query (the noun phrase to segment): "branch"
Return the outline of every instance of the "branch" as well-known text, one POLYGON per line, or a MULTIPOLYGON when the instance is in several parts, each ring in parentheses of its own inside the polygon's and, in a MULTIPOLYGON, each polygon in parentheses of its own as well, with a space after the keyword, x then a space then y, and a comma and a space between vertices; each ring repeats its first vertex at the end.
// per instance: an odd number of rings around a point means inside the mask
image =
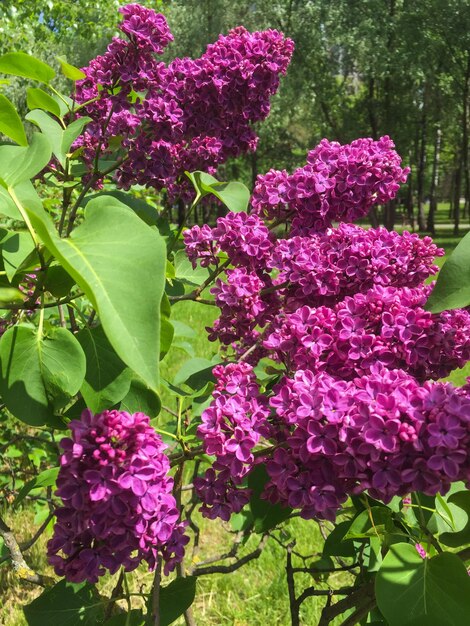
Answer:
POLYGON ((151 617, 153 626, 160 626, 161 621, 160 618, 160 609, 159 605, 160 595, 161 573, 162 565, 162 560, 158 558, 158 562, 156 566, 153 585, 151 596, 152 615, 151 617))
POLYGON ((81 192, 72 208, 70 215, 66 234, 67 236, 71 233, 77 213, 85 196, 93 185, 101 178, 103 178, 110 173, 122 165, 129 157, 124 157, 126 158, 119 159, 111 166, 100 172, 96 172, 92 174, 87 182, 84 186, 81 192))
POLYGON ((267 542, 268 535, 264 535, 257 547, 254 551, 246 555, 231 565, 226 565, 203 567, 198 567, 193 570, 192 575, 199 576, 220 573, 226 574, 234 572, 247 563, 259 557, 261 554, 267 542))
MULTIPOLYGON (((332 605, 325 607, 322 612, 318 626, 328 626, 332 622, 334 618, 340 615, 346 611, 358 605, 357 613, 362 612, 367 607, 367 613, 375 606, 374 580, 358 588, 345 598, 332 605)), ((356 622, 350 622, 349 626, 353 623, 358 623, 356 622)))
POLYGON ((38 574, 31 569, 24 559, 22 552, 18 543, 10 528, 6 524, 0 516, 0 535, 3 539, 4 543, 10 554, 14 570, 20 579, 43 587, 53 583, 53 579, 38 574))
POLYGON ((169 296, 170 302, 176 302, 186 300, 193 300, 205 303, 212 303, 212 301, 202 301, 199 297, 202 292, 214 281, 216 277, 224 271, 230 264, 230 260, 227 260, 209 275, 209 276, 200 286, 190 293, 179 296, 169 296))
POLYGON ((67 297, 57 301, 43 304, 39 303, 35 303, 19 305, 11 304, 1 304, 0 309, 15 310, 28 310, 28 311, 40 309, 49 308, 60 306, 71 302, 77 298, 82 297, 84 294, 80 292, 80 293, 73 295, 67 297))

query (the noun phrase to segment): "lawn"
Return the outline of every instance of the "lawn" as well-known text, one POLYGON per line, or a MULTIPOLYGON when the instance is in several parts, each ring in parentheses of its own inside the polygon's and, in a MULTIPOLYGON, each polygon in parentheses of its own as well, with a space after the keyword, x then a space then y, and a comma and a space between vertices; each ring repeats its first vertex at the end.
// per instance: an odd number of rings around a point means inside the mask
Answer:
MULTIPOLYGON (((234 573, 205 576, 198 579, 197 598, 193 608, 197 624, 207 626, 226 624, 237 626, 285 625, 290 622, 285 570, 285 551, 274 539, 270 539, 260 557, 234 573)), ((191 347, 172 347, 162 363, 162 377, 171 379, 185 361, 190 358, 188 351, 195 356, 210 358, 217 350, 216 344, 207 344, 205 329, 217 316, 217 308, 188 301, 176 304, 172 311, 172 319, 194 328, 195 336, 183 339, 191 347)), ((0 624, 7 626, 23 626, 25 623, 20 604, 36 596, 39 590, 18 584, 8 566, 3 565, 0 569, 0 624)), ((311 563, 317 552, 321 551, 322 541, 319 525, 315 522, 294 518, 288 522, 282 536, 277 532, 277 537, 286 543, 295 538, 297 551, 311 557, 306 563, 311 563)), ((228 547, 234 536, 230 524, 198 518, 201 528, 202 544, 194 562, 188 554, 187 565, 207 559, 228 547)), ((19 540, 24 541, 31 537, 33 528, 37 526, 31 505, 14 517, 7 515, 7 521, 12 524, 19 540)), ((31 565, 39 571, 47 573, 45 546, 47 539, 45 534, 27 554, 31 565)), ((324 600, 310 597, 302 606, 301 619, 304 624, 317 624, 324 600)), ((434 241, 449 252, 457 245, 459 238, 453 237, 449 229, 441 227, 434 241)), ((457 385, 464 384, 466 375, 470 376, 470 363, 466 368, 453 372, 449 379, 457 385)), ((136 587, 151 586, 152 578, 143 567, 138 576, 134 577, 136 587)), ((241 556, 256 548, 257 539, 253 536, 240 551, 241 556)), ((109 593, 113 586, 115 578, 107 577, 101 583, 103 590, 109 593)), ((173 410, 172 398, 163 391, 161 403, 173 410)), ((305 575, 298 578, 299 589, 312 583, 312 579, 305 575)), ((339 573, 335 585, 349 584, 347 573, 339 573)), ((162 411, 162 424, 168 419, 162 411)), ((181 619, 177 624, 185 624, 181 619)), ((303 564, 298 560, 297 565, 303 564)))

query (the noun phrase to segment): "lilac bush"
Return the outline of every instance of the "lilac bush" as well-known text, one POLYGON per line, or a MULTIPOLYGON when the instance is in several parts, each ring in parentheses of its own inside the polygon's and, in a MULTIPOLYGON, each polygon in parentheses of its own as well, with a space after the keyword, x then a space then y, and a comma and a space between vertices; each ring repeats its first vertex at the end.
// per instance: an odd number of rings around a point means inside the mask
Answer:
POLYGON ((0 335, 0 398, 5 429, 0 452, 14 446, 8 461, 6 503, 34 503, 46 517, 31 539, 20 543, 0 515, 0 564, 8 560, 20 579, 46 588, 24 608, 27 623, 35 626, 49 616, 51 623, 86 623, 167 624, 184 614, 187 625, 196 623, 190 609, 199 576, 232 572, 260 555, 269 539, 284 553, 292 626, 300 626, 300 604, 312 596, 326 600, 319 623, 370 623, 464 624, 468 617, 470 538, 470 382, 459 388, 441 379, 470 360, 470 302, 459 276, 468 277, 468 249, 457 247, 452 267, 437 274, 436 258, 445 254, 428 237, 351 224, 376 206, 395 199, 408 174, 389 137, 358 139, 345 146, 325 139, 307 155, 307 164, 292 173, 273 170, 257 177, 252 196, 241 183, 223 183, 208 175, 227 159, 256 149, 254 123, 264 119, 292 56, 293 42, 276 30, 251 33, 241 26, 218 38, 199 59, 177 59, 165 65, 158 57, 173 39, 165 17, 136 3, 121 8, 121 34, 83 72, 61 61, 65 77, 75 81, 74 100, 60 95, 52 84, 55 69, 21 52, 0 57, 3 72, 37 81, 42 88, 28 91, 29 121, 40 128, 29 137, 8 98, 0 96, 1 128, 16 145, 0 145, 0 207, 8 219, 1 244, 2 267, 0 335), (222 348, 184 363, 173 381, 159 376, 159 361, 170 353, 173 337, 189 339, 173 345, 191 354, 192 328, 171 321, 172 306, 181 301, 214 305, 220 311, 206 338, 222 348), (111 184, 126 190, 134 184, 168 192, 170 200, 197 202, 213 195, 230 210, 224 218, 186 230, 171 224, 141 197, 108 191, 111 184), (55 518, 47 558, 60 582, 34 571, 23 556, 55 518), (299 552, 292 516, 315 521, 326 540, 299 552), (224 520, 207 542, 198 509, 205 518, 224 520), (418 581, 425 591, 398 606, 395 598, 416 593, 404 580, 418 581), (297 595, 293 575, 307 574, 314 582, 297 595), (153 573, 130 586, 130 573, 142 564, 153 573), (28 466, 17 483, 14 458, 28 466), (338 571, 351 578, 351 585, 337 588, 338 571), (33 443, 17 454, 16 443, 25 440, 33 443), (28 424, 15 434, 14 418, 28 424), (215 545, 224 531, 229 541, 215 545), (105 191, 89 194, 103 183, 105 191))

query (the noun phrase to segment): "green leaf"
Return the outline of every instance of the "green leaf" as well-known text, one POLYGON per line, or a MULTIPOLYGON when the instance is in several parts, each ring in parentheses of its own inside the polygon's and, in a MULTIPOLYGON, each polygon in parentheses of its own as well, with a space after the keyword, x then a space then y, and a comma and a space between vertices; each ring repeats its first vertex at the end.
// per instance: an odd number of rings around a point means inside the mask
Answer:
POLYGON ((160 218, 160 215, 156 208, 153 207, 144 201, 120 190, 111 190, 101 193, 95 194, 86 198, 85 201, 88 202, 94 198, 102 196, 109 196, 118 200, 131 209, 147 224, 151 226, 156 226, 160 218))
POLYGON ((65 167, 67 155, 68 155, 72 144, 81 133, 85 125, 92 119, 88 117, 79 118, 73 122, 65 129, 55 120, 42 110, 36 109, 26 115, 26 119, 39 127, 43 134, 46 135, 50 142, 52 151, 62 166, 65 167))
MULTIPOLYGON (((0 214, 11 218, 15 220, 21 221, 22 219, 21 215, 7 190, 2 186, 0 180, 0 214)), ((2 149, 0 146, 0 151, 2 149)))
POLYGON ((55 76, 55 72, 52 67, 31 55, 21 52, 9 52, 0 57, 0 73, 23 77, 38 81, 44 83, 49 83, 55 76))
POLYGON ((196 577, 191 576, 177 578, 168 585, 160 587, 159 605, 160 603, 160 626, 169 626, 191 606, 195 598, 196 584, 196 577))
POLYGON ((372 537, 377 537, 384 534, 389 523, 391 523, 391 518, 392 512, 386 507, 372 507, 363 511, 355 518, 344 538, 347 539, 354 539, 372 537))
POLYGON ((59 237, 49 216, 37 207, 27 210, 34 228, 50 251, 60 262, 90 299, 99 316, 104 330, 111 344, 120 358, 156 392, 158 385, 158 357, 160 350, 160 304, 164 288, 166 256, 164 243, 157 231, 149 227, 119 201, 108 197, 100 197, 89 202, 86 208, 84 222, 74 230, 70 238, 64 239, 59 237))
POLYGON ((60 117, 61 115, 60 107, 53 97, 43 90, 39 88, 31 87, 27 89, 27 105, 30 110, 39 109, 52 113, 55 117, 60 117))
POLYGON ((74 584, 62 580, 54 586, 43 591, 41 595, 24 608, 24 612, 28 626, 43 626, 48 625, 53 626, 95 626, 104 620, 104 606, 95 587, 87 583, 74 584))
POLYGON ((172 324, 167 317, 162 316, 161 321, 161 332, 160 339, 161 343, 160 348, 160 361, 164 358, 168 352, 172 344, 174 333, 174 329, 172 324))
POLYGON ((225 204, 231 211, 236 212, 246 211, 249 203, 250 193, 248 189, 243 183, 237 182, 221 182, 212 176, 202 171, 196 171, 192 173, 186 171, 186 174, 191 181, 197 192, 197 198, 211 194, 215 196, 225 204))
POLYGON ((425 307, 429 311, 433 313, 438 313, 445 310, 465 307, 470 304, 470 233, 467 233, 453 251, 444 264, 439 273, 436 284, 429 297, 425 307))
POLYGON ((103 626, 145 626, 146 620, 143 614, 141 609, 133 609, 129 612, 125 612, 115 615, 105 622, 103 626))
POLYGON ((62 298, 68 295, 75 284, 76 284, 74 280, 62 266, 58 265, 52 265, 48 268, 43 288, 57 298, 62 298))
POLYGON ((48 139, 53 153, 57 158, 63 167, 65 164, 65 154, 62 150, 63 130, 60 124, 41 109, 36 109, 26 114, 26 119, 40 128, 42 132, 48 139))
POLYGON ((8 137, 21 146, 27 146, 28 144, 23 124, 15 108, 8 98, 7 98, 2 94, 0 94, 0 132, 8 137))
POLYGON ((186 284, 198 286, 202 284, 209 276, 209 272, 207 268, 203 268, 198 266, 194 269, 184 250, 180 250, 175 254, 173 263, 175 272, 175 277, 179 280, 186 284))
POLYGON ((56 57, 60 64, 62 73, 68 78, 73 81, 77 81, 86 78, 86 74, 78 68, 68 63, 65 58, 61 56, 56 57))
POLYGON ((174 384, 177 385, 184 383, 188 385, 193 389, 199 389, 203 387, 210 381, 215 381, 212 371, 217 363, 198 357, 189 360, 184 363, 178 371, 174 378, 174 384))
POLYGON ((470 612, 470 578, 463 563, 456 555, 446 552, 441 553, 431 559, 422 559, 411 544, 399 543, 391 546, 376 577, 376 597, 378 606, 390 626, 402 626, 422 624, 428 626, 461 626, 467 623, 470 612))
POLYGON ((254 522, 254 528, 257 533, 264 533, 272 529, 287 519, 292 512, 291 508, 285 507, 278 504, 273 504, 266 500, 261 498, 261 495, 269 478, 264 465, 257 465, 250 473, 248 477, 248 487, 252 490, 252 494, 250 498, 250 508, 254 522))
POLYGON ((25 231, 8 232, 1 242, 1 250, 3 258, 6 275, 10 283, 22 265, 35 250, 35 246, 33 241, 29 232, 25 231))
POLYGON ((353 557, 356 555, 356 550, 352 539, 346 540, 345 537, 350 527, 351 523, 350 521, 343 521, 336 525, 330 534, 326 538, 323 550, 323 556, 330 556, 353 557))
MULTIPOLYGON (((447 499, 447 504, 452 516, 453 532, 441 532, 439 536, 439 541, 445 545, 456 548, 470 543, 470 491, 466 490, 449 495, 447 499)), ((445 531, 450 530, 448 525, 445 523, 445 531)))
POLYGON ((17 325, 6 331, 0 341, 0 392, 7 409, 15 416, 28 424, 38 426, 46 423, 55 411, 66 406, 71 397, 79 391, 85 375, 85 356, 80 345, 72 333, 63 328, 52 328, 46 336, 42 336, 31 326, 17 325))
POLYGON ((0 147, 0 183, 3 179, 6 187, 15 188, 21 183, 28 181, 38 174, 49 163, 51 156, 51 146, 46 136, 39 133, 34 133, 31 143, 28 147, 10 146, 5 145, 0 147))
POLYGON ((132 373, 116 353, 107 338, 101 326, 90 329, 86 328, 80 331, 76 336, 86 356, 86 374, 80 391, 87 405, 93 412, 97 413, 110 408, 124 398, 130 389, 132 373))
POLYGON ((196 331, 192 328, 184 323, 177 320, 173 320, 172 323, 174 327, 175 333, 175 338, 183 338, 181 337, 192 339, 196 339, 197 335, 196 331))
POLYGON ((38 488, 42 488, 55 485, 60 467, 55 467, 43 471, 30 481, 23 486, 15 500, 14 505, 18 506, 23 499, 27 496, 31 490, 38 488))
POLYGON ((0 308, 5 304, 19 303, 25 300, 25 295, 18 289, 11 287, 0 287, 0 308))
POLYGON ((128 392, 121 402, 120 406, 120 410, 126 411, 132 414, 137 412, 141 412, 152 418, 156 417, 160 413, 161 407, 161 403, 159 395, 145 384, 142 380, 133 378, 128 392))
POLYGON ((202 397, 206 396, 211 394, 214 388, 214 383, 209 381, 204 386, 199 389, 188 392, 162 378, 161 380, 161 384, 171 395, 184 398, 191 399, 202 397))
POLYGON ((70 151, 72 144, 83 131, 84 127, 91 121, 91 118, 85 116, 79 118, 75 120, 70 124, 67 127, 63 132, 62 145, 61 147, 63 154, 67 155, 70 151))

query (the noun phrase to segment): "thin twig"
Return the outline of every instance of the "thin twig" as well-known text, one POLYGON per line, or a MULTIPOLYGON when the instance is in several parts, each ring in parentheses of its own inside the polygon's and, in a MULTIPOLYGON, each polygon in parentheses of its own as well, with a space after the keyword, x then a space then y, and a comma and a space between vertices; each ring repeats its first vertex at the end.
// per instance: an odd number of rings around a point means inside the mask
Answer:
POLYGON ((13 568, 20 579, 40 586, 44 587, 54 582, 51 578, 41 575, 32 570, 25 560, 19 545, 13 533, 1 517, 0 518, 0 535, 3 539, 5 545, 10 554, 13 568))
POLYGON ((192 571, 192 575, 197 576, 207 575, 219 573, 225 574, 234 572, 247 563, 254 559, 258 558, 261 554, 267 542, 268 535, 264 535, 261 540, 256 549, 232 564, 228 565, 224 565, 203 567, 198 567, 192 571))
POLYGON ((152 593, 152 622, 153 626, 160 626, 160 611, 159 607, 160 591, 161 578, 162 562, 160 558, 156 566, 153 584, 152 593))

